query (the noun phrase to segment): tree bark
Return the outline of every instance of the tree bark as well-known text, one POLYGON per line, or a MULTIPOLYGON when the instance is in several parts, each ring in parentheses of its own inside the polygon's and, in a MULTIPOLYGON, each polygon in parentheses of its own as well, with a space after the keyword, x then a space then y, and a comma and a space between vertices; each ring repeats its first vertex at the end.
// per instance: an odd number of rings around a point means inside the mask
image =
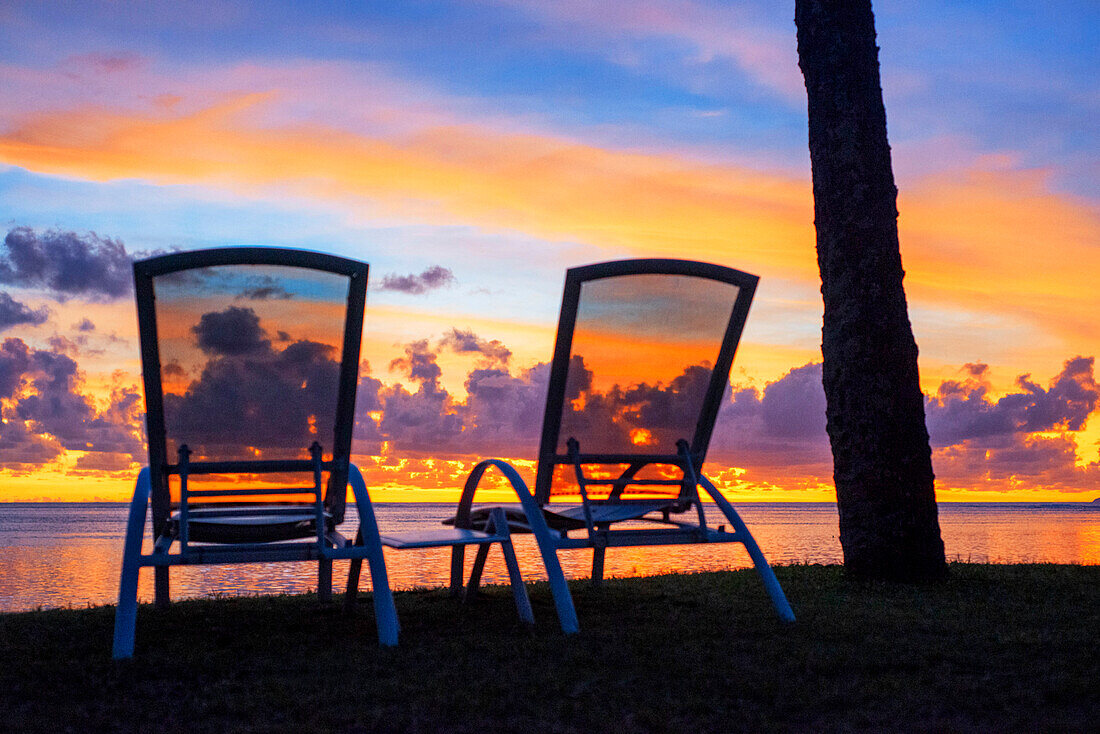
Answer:
POLYGON ((944 576, 946 565, 938 521, 931 454, 917 364, 917 348, 908 316, 897 227, 896 196, 882 95, 871 0, 795 0, 799 63, 806 83, 818 258, 824 305, 822 338, 823 382, 827 400, 827 429, 834 459, 834 475, 840 518, 840 536, 846 569, 861 576, 899 580, 920 580, 944 576))

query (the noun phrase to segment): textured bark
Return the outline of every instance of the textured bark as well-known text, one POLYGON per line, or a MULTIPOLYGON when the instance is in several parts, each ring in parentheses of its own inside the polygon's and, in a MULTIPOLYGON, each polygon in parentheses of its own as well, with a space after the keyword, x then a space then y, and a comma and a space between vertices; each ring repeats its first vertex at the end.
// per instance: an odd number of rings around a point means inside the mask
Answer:
POLYGON ((845 568, 856 574, 877 578, 913 580, 941 577, 946 570, 934 491, 934 478, 917 363, 917 349, 907 312, 897 226, 896 196, 881 88, 871 0, 796 0, 799 64, 806 81, 818 258, 824 305, 822 341, 824 386, 827 399, 827 428, 832 448, 845 568))

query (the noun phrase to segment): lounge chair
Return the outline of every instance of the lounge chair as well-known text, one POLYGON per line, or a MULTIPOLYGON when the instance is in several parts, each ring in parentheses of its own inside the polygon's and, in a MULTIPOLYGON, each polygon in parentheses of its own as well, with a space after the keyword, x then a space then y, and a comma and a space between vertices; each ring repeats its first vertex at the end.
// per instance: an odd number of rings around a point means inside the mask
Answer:
MULTIPOLYGON (((697 543, 740 543, 745 547, 781 620, 794 621, 794 615, 764 555, 732 505, 702 472, 719 407, 726 393, 732 361, 758 280, 756 276, 712 264, 668 259, 643 259, 604 263, 571 269, 567 274, 550 378, 533 494, 513 467, 497 458, 478 463, 467 479, 453 523, 460 528, 470 528, 490 510, 471 511, 477 487, 488 469, 496 469, 508 479, 519 497, 523 513, 510 512, 513 531, 533 532, 544 563, 562 628, 567 634, 579 629, 574 606, 557 554, 561 550, 593 548, 592 581, 601 581, 606 550, 613 547, 697 543), (716 526, 708 520, 700 485, 726 521, 716 526)), ((452 588, 461 584, 464 550, 456 546, 452 552, 452 588)), ((484 562, 484 552, 479 550, 476 566, 484 562)))
MULTIPOLYGON (((125 540, 113 649, 114 658, 131 658, 134 649, 139 568, 153 566, 155 603, 162 607, 169 602, 169 569, 176 565, 313 560, 318 564, 318 597, 330 598, 333 560, 369 561, 379 639, 384 646, 398 643, 398 623, 374 512, 362 475, 350 460, 368 265, 315 252, 274 248, 226 248, 172 254, 135 262, 134 271, 146 405, 149 465, 140 471, 130 508, 125 540), (344 519, 348 484, 352 487, 359 519, 359 541, 353 544, 336 529, 344 519), (145 518, 151 517, 151 549, 142 553, 145 518)), ((478 529, 450 529, 408 541, 418 547, 500 544, 507 560, 521 619, 534 621, 502 512, 478 529)))

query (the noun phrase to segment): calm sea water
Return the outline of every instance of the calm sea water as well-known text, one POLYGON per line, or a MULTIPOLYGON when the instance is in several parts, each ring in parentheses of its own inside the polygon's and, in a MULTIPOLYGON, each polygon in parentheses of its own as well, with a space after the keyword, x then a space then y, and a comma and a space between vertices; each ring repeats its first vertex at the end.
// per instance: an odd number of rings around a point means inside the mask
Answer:
MULTIPOLYGON (((119 503, 0 503, 0 611, 19 611, 40 608, 96 605, 116 602, 127 505, 119 503)), ((1045 562, 1100 564, 1100 504, 985 504, 953 503, 940 505, 941 527, 949 559, 978 562, 1045 562)), ((738 508, 772 564, 841 562, 836 506, 830 503, 751 503, 738 508)), ((244 594, 297 593, 315 589, 316 564, 284 563, 172 568, 172 598, 244 594)), ((630 576, 749 567, 751 563, 742 547, 736 544, 610 549, 605 562, 607 576, 630 576)), ((393 588, 438 587, 449 582, 449 549, 395 551, 387 549, 387 564, 393 588)), ((378 503, 375 510, 383 533, 433 528, 454 509, 451 505, 378 503)), ((515 536, 516 551, 526 579, 542 579, 541 563, 532 536, 515 536)), ((580 550, 561 553, 565 573, 572 578, 589 576, 592 551, 580 550)), ((484 578, 487 583, 505 583, 508 578, 498 550, 492 551, 484 578)), ((146 602, 152 599, 152 570, 142 569, 138 597, 146 602)), ((337 563, 333 583, 338 591, 346 580, 347 562, 337 563)), ((352 507, 341 531, 353 536, 357 525, 352 507)), ((369 589, 369 574, 364 573, 362 589, 369 589)))

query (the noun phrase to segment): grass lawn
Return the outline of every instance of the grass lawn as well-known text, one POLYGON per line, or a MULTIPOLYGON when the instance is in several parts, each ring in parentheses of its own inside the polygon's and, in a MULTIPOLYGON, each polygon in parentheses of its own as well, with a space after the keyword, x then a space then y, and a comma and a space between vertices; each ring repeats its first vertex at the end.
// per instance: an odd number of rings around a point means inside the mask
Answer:
POLYGON ((573 588, 582 631, 569 639, 560 634, 547 585, 530 587, 538 625, 532 630, 519 625, 507 587, 490 587, 476 604, 462 605, 440 590, 404 592, 396 596, 403 628, 400 648, 379 649, 369 594, 351 616, 308 595, 184 601, 165 611, 140 607, 136 658, 119 664, 110 659, 113 607, 0 614, 0 730, 16 732, 167 731, 499 732, 956 731, 1098 731, 1100 727, 1100 566, 953 564, 947 583, 919 586, 854 581, 836 566, 794 566, 775 569, 799 620, 789 627, 779 624, 753 571, 741 571, 612 580, 599 590, 577 581, 573 588))

